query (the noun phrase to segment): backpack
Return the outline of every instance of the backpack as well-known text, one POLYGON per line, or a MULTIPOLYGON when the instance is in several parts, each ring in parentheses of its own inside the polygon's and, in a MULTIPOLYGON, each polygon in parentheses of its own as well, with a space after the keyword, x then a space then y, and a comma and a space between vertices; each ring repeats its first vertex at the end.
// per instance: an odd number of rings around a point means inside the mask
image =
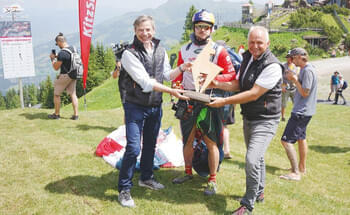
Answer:
POLYGON ((236 73, 239 71, 241 65, 242 59, 243 58, 232 49, 226 46, 227 47, 225 47, 230 57, 232 63, 235 69, 236 73))
POLYGON ((71 65, 70 69, 67 73, 70 78, 73 79, 81 79, 83 76, 83 66, 81 58, 75 47, 73 47, 73 53, 70 49, 66 48, 61 49, 64 50, 70 53, 71 57, 71 65))
POLYGON ((342 87, 342 90, 345 90, 348 86, 347 80, 346 82, 345 79, 342 87))
MULTIPOLYGON (((203 177, 205 177, 209 175, 210 174, 209 167, 208 154, 208 150, 206 145, 202 140, 199 144, 196 139, 195 141, 195 145, 193 157, 192 161, 192 165, 193 169, 197 172, 197 174, 203 177)), ((219 168, 222 161, 224 157, 224 153, 221 147, 219 147, 219 165, 217 171, 219 171, 219 168)))

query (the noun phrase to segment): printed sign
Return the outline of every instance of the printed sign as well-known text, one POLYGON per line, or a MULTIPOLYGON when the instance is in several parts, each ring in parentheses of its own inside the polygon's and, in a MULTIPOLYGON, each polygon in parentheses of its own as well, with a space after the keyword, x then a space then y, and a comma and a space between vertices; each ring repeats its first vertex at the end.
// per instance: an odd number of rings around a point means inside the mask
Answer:
POLYGON ((4 74, 5 79, 29 77, 35 76, 34 62, 32 42, 30 21, 6 21, 4 22, 0 22, 0 41, 2 57, 2 62, 4 74))

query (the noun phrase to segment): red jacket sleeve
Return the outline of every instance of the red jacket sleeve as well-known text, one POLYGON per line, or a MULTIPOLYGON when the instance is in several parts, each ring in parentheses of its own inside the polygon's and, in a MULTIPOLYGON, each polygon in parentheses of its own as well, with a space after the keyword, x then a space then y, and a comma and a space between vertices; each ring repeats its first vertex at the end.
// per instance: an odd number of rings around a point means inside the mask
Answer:
MULTIPOLYGON (((179 66, 184 63, 184 60, 182 58, 181 51, 179 51, 178 56, 177 66, 179 66)), ((172 79, 172 84, 176 83, 178 81, 182 82, 183 76, 182 72, 179 76, 177 76, 173 81, 172 79)))
POLYGON ((217 65, 223 68, 223 70, 220 74, 216 76, 215 80, 219 81, 220 82, 228 82, 234 80, 236 76, 236 73, 234 67, 232 63, 229 55, 225 48, 223 48, 220 53, 218 57, 217 65))

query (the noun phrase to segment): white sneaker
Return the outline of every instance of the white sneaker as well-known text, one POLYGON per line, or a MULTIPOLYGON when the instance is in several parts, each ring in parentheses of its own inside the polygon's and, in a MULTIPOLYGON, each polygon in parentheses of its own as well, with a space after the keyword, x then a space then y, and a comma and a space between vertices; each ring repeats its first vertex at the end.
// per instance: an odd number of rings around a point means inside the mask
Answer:
POLYGON ((151 178, 151 179, 144 181, 139 180, 138 182, 139 186, 144 187, 155 190, 159 190, 164 188, 166 187, 155 180, 156 179, 151 178))
POLYGON ((127 207, 135 207, 135 205, 134 201, 131 196, 130 191, 127 191, 123 190, 119 193, 118 200, 122 206, 127 207))

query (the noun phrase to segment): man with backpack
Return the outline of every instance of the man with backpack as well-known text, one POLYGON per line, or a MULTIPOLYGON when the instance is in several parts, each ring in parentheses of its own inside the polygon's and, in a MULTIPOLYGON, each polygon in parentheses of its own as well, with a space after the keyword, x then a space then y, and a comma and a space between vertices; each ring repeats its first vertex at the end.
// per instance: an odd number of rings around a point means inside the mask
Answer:
POLYGON ((342 93, 344 89, 345 90, 348 86, 348 84, 346 80, 344 80, 341 74, 338 75, 339 79, 339 87, 336 93, 335 98, 335 102, 332 104, 338 104, 339 95, 343 100, 343 105, 346 105, 346 101, 342 93))
POLYGON ((56 55, 53 51, 50 55, 50 60, 51 58, 52 65, 55 70, 60 70, 60 74, 56 77, 58 78, 54 81, 54 105, 55 111, 53 114, 49 114, 48 117, 50 119, 60 119, 60 111, 61 99, 60 97, 65 89, 70 96, 72 103, 74 113, 70 119, 74 120, 78 120, 78 100, 76 94, 76 80, 71 78, 68 74, 71 72, 72 62, 72 52, 76 52, 76 50, 73 46, 69 46, 65 38, 61 32, 55 38, 56 45, 62 50, 56 55))
MULTIPOLYGON (((220 160, 220 152, 222 152, 223 140, 223 114, 221 108, 214 108, 206 107, 203 103, 193 100, 188 101, 180 101, 176 115, 180 120, 180 124, 184 146, 183 153, 185 164, 185 173, 171 181, 175 184, 180 184, 193 179, 192 167, 202 176, 201 171, 197 171, 193 161, 197 158, 194 154, 193 144, 195 139, 200 143, 204 142, 208 151, 207 160, 208 158, 209 174, 208 183, 204 193, 206 195, 213 195, 217 193, 216 175, 220 160), (178 114, 183 108, 183 114, 178 114)), ((215 79, 219 81, 232 81, 235 77, 235 71, 228 54, 225 48, 213 42, 210 37, 214 27, 215 19, 213 14, 204 9, 194 14, 192 20, 194 32, 190 36, 191 42, 183 46, 179 52, 178 65, 189 62, 194 61, 205 46, 209 43, 216 52, 211 61, 224 69, 215 79)), ((182 87, 186 90, 195 90, 194 80, 191 72, 185 71, 175 80, 182 82, 182 87)), ((204 93, 219 96, 224 96, 224 91, 216 89, 207 89, 204 93)), ((201 144, 196 145, 201 146, 201 144)))

